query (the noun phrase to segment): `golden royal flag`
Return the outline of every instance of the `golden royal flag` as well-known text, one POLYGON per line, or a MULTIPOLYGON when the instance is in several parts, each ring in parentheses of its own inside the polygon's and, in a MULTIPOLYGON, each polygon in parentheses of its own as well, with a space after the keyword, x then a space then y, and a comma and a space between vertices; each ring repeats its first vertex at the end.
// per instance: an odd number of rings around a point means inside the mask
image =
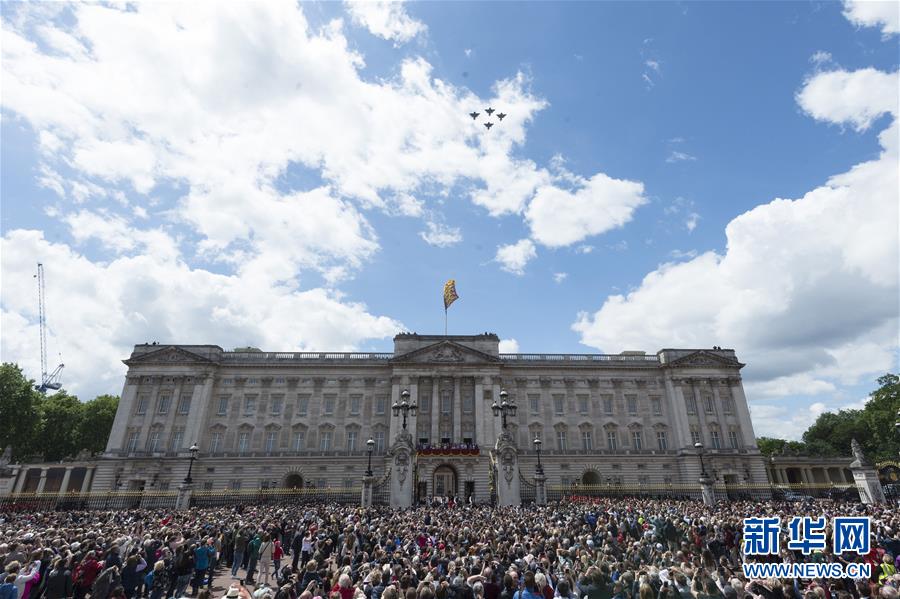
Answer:
POLYGON ((444 287, 443 294, 443 298, 444 302, 445 310, 455 301, 459 298, 455 286, 455 280, 452 279, 447 281, 444 287))

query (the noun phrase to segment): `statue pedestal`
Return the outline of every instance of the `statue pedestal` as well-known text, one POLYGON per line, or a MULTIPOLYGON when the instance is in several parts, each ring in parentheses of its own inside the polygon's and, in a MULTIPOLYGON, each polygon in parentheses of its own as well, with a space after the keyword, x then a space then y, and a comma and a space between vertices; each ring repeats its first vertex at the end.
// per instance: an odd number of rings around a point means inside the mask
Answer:
POLYGON ((361 494, 361 507, 368 508, 372 506, 374 476, 365 476, 363 479, 363 484, 361 494))
POLYGON ((389 457, 391 466, 390 481, 390 505, 394 507, 405 508, 412 506, 413 486, 414 482, 413 469, 413 454, 414 448, 411 435, 408 431, 402 430, 397 437, 389 452, 389 457))
POLYGON ((876 472, 872 469, 858 464, 854 461, 850 466, 861 501, 865 504, 886 503, 886 498, 876 472))
POLYGON ((183 483, 178 486, 176 499, 175 510, 181 511, 189 509, 190 505, 190 500, 192 495, 193 483, 183 483))
POLYGON ((517 451, 510 434, 504 431, 498 439, 493 452, 493 460, 496 470, 497 499, 500 506, 516 506, 521 505, 520 486, 517 451))
POLYGON ((701 497, 704 504, 708 506, 714 506, 716 503, 715 492, 712 479, 705 477, 700 477, 699 481, 701 492, 701 497))
POLYGON ((538 505, 546 505, 547 501, 546 488, 546 476, 542 473, 535 475, 535 503, 538 505))

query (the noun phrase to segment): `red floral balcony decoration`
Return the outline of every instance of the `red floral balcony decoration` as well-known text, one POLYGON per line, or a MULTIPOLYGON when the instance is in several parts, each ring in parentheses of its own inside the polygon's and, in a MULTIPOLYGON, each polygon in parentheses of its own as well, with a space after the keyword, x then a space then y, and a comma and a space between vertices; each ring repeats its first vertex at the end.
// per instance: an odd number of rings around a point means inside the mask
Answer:
POLYGON ((475 456, 480 455, 480 449, 477 444, 444 444, 440 445, 420 444, 416 447, 417 454, 421 455, 438 456, 475 456))

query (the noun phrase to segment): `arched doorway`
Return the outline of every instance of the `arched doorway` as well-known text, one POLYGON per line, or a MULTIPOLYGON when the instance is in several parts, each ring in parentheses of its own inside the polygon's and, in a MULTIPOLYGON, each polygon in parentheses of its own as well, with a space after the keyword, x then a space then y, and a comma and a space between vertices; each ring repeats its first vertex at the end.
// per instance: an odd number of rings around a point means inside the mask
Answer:
POLYGON ((455 470, 448 465, 442 465, 435 469, 433 477, 433 496, 444 497, 456 496, 458 492, 457 487, 457 476, 455 470))
POLYGON ((583 473, 581 480, 581 485, 601 485, 601 478, 598 472, 592 470, 588 470, 583 473))
POLYGON ((285 476, 283 483, 283 487, 291 489, 301 489, 303 486, 303 479, 301 475, 297 473, 290 473, 285 476))

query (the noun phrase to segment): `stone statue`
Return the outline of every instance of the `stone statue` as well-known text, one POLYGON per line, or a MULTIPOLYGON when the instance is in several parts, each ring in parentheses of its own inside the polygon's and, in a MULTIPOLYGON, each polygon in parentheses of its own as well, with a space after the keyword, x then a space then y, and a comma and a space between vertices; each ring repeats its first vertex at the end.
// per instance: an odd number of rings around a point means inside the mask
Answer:
POLYGON ((7 466, 11 463, 11 447, 7 446, 3 451, 2 455, 0 455, 0 469, 1 469, 7 466))
POLYGON ((851 450, 855 459, 851 466, 851 467, 855 465, 862 466, 870 465, 866 459, 861 446, 854 437, 851 441, 851 450))

